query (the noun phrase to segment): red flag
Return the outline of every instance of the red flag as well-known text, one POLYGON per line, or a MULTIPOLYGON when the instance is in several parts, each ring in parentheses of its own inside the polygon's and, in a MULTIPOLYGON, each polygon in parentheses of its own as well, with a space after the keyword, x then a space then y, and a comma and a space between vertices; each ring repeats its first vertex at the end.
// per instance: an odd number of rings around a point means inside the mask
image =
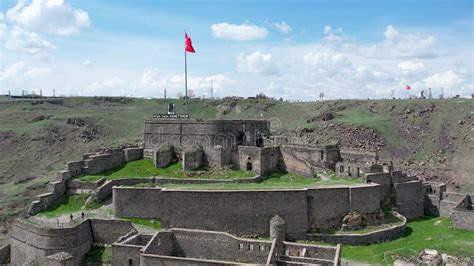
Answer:
POLYGON ((190 37, 185 33, 185 50, 186 52, 195 53, 195 51, 192 45, 192 42, 190 37))
POLYGON ((411 90, 411 87, 408 85, 406 85, 406 90, 411 90))

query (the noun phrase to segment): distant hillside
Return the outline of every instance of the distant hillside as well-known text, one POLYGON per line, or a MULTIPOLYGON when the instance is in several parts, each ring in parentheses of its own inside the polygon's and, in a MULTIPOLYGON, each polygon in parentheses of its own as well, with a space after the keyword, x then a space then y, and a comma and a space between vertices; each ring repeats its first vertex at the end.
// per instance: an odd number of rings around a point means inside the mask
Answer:
MULTIPOLYGON (((450 181, 451 188, 474 191, 474 155, 471 129, 474 123, 471 115, 474 101, 469 99, 443 100, 346 100, 303 103, 263 100, 226 99, 222 100, 191 100, 189 105, 190 115, 194 118, 262 118, 271 119, 274 133, 300 137, 309 143, 339 143, 343 146, 380 150, 381 157, 394 160, 397 167, 408 169, 424 178, 450 181)), ((165 113, 169 100, 155 100, 102 97, 82 97, 47 100, 13 100, 0 96, 0 217, 13 217, 23 212, 36 195, 45 191, 47 183, 54 178, 56 171, 63 169, 67 161, 79 159, 81 154, 103 148, 117 147, 141 142, 143 137, 143 120, 155 113, 165 113)), ((183 101, 172 99, 180 113, 183 109, 183 101)))

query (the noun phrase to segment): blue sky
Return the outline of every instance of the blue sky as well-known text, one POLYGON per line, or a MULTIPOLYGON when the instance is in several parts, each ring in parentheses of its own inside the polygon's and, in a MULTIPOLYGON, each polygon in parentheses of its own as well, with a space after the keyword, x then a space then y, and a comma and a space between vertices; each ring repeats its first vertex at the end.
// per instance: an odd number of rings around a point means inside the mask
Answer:
POLYGON ((0 42, 1 46, 0 93, 19 93, 23 90, 43 90, 44 94, 51 94, 53 87, 59 95, 124 95, 144 97, 162 97, 165 87, 173 98, 183 91, 183 29, 190 35, 197 53, 189 55, 189 88, 198 96, 208 96, 210 80, 214 82, 215 95, 221 97, 231 95, 249 96, 261 92, 279 98, 306 100, 316 100, 320 92, 324 92, 327 99, 344 98, 389 98, 394 90, 397 97, 406 97, 405 85, 412 85, 414 95, 431 86, 435 92, 443 88, 448 95, 469 95, 474 92, 473 77, 473 1, 213 1, 22 0, 0 0, 0 42))

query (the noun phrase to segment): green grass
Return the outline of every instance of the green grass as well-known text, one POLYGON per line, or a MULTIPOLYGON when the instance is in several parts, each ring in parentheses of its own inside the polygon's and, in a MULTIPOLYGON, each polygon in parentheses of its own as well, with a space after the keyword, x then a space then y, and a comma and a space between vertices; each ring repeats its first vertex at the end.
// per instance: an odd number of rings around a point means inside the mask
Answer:
POLYGON ((382 265, 392 264, 397 257, 409 258, 417 255, 424 249, 435 249, 442 253, 460 257, 469 257, 474 258, 474 231, 458 230, 452 228, 452 223, 449 218, 443 217, 425 217, 425 218, 409 221, 407 224, 407 231, 402 238, 392 241, 365 246, 351 246, 343 245, 342 250, 342 257, 345 259, 373 264, 384 264, 382 265))
POLYGON ((133 217, 127 217, 123 219, 130 221, 131 223, 141 225, 155 229, 162 229, 160 220, 154 219, 137 218, 133 217))
POLYGON ((222 170, 206 168, 190 171, 183 171, 181 162, 175 163, 163 168, 156 168, 154 165, 152 160, 143 159, 127 163, 115 169, 97 174, 78 177, 78 180, 83 181, 96 181, 103 177, 110 180, 137 177, 152 177, 177 178, 191 178, 214 179, 229 179, 249 177, 255 176, 255 174, 240 170, 222 170))
POLYGON ((226 189, 270 189, 293 188, 307 188, 332 185, 345 185, 360 184, 362 180, 339 177, 335 175, 332 175, 329 180, 322 180, 318 178, 310 178, 289 173, 283 172, 278 172, 270 176, 265 180, 260 183, 227 183, 205 184, 163 184, 162 187, 167 188, 192 189, 209 189, 213 190, 226 189))
POLYGON ((62 200, 56 203, 49 208, 37 214, 49 218, 53 218, 58 217, 65 214, 69 214, 81 211, 83 208, 87 210, 95 209, 101 207, 100 203, 96 203, 96 202, 86 205, 86 201, 89 196, 90 195, 86 193, 80 194, 67 196, 62 200))
POLYGON ((112 247, 106 247, 92 246, 88 253, 86 255, 86 260, 90 262, 94 262, 111 263, 112 261, 112 247))

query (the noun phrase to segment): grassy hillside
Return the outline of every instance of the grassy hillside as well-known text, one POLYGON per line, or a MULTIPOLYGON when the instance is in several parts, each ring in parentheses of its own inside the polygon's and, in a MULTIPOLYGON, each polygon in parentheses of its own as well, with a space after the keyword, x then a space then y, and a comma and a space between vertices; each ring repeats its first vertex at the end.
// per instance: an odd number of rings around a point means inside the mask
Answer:
MULTIPOLYGON (((344 146, 378 149, 383 157, 393 159, 396 165, 417 173, 424 177, 452 181, 453 188, 474 191, 474 181, 470 173, 474 173, 474 154, 471 142, 473 121, 470 114, 474 102, 468 99, 448 100, 346 100, 305 103, 285 102, 266 100, 247 100, 230 99, 226 100, 191 100, 189 107, 191 118, 262 118, 271 119, 273 133, 297 136, 309 143, 330 143, 339 142, 344 146)), ((169 100, 158 100, 100 97, 77 97, 54 100, 50 102, 44 100, 26 101, 0 98, 0 219, 15 216, 23 212, 34 197, 46 190, 46 184, 54 178, 56 171, 63 169, 66 161, 79 159, 81 154, 102 149, 140 143, 143 137, 143 120, 155 113, 165 113, 169 100)), ((179 113, 184 109, 182 101, 173 100, 179 113)))

